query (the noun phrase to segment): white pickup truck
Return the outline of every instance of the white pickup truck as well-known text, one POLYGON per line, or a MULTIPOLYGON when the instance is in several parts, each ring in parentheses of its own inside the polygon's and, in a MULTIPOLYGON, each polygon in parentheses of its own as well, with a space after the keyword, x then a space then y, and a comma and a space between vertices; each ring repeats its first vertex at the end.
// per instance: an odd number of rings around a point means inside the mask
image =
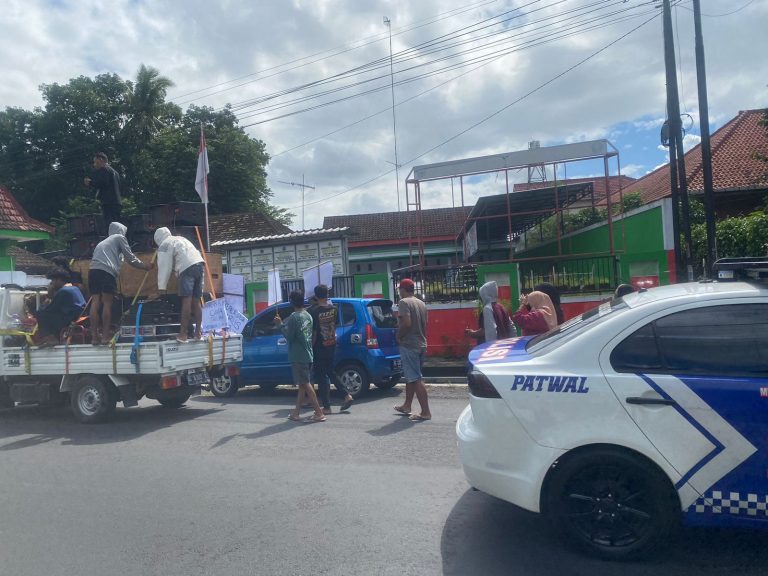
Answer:
POLYGON ((20 318, 24 309, 24 297, 34 291, 0 288, 0 407, 12 407, 18 404, 63 404, 69 401, 75 417, 84 424, 104 421, 114 410, 118 400, 131 407, 142 397, 154 399, 167 408, 178 408, 213 378, 228 378, 237 374, 238 364, 242 359, 242 340, 239 334, 211 337, 198 341, 178 342, 174 339, 148 342, 120 342, 105 346, 69 342, 46 348, 30 345, 21 328, 20 318))

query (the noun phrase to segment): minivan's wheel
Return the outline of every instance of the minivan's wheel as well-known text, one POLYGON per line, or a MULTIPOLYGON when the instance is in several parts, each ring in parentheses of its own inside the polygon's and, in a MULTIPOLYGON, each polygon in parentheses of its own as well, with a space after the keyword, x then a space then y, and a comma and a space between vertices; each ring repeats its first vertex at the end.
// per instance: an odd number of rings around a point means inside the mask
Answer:
POLYGON ((402 378, 401 376, 395 376, 383 380, 383 381, 374 384, 379 389, 383 390, 387 390, 392 388, 398 384, 402 378))
POLYGON ((115 402, 104 381, 96 376, 83 376, 79 381, 70 396, 72 410, 76 419, 83 423, 97 423, 106 419, 115 410, 115 402))
POLYGON ((584 453, 556 465, 547 495, 547 512, 554 527, 566 538, 595 555, 608 559, 625 559, 638 556, 667 541, 680 510, 672 485, 662 473, 640 458, 617 449, 603 448, 584 453))
POLYGON ((163 399, 158 400, 162 407, 168 409, 177 409, 184 405, 189 399, 190 395, 183 396, 163 399))
POLYGON ((223 371, 210 373, 210 380, 211 392, 218 397, 231 397, 237 392, 238 388, 237 378, 229 376, 223 373, 223 371))
POLYGON ((357 398, 367 392, 370 386, 370 381, 366 370, 360 365, 353 363, 348 363, 340 365, 336 370, 338 378, 348 391, 353 398, 357 398))

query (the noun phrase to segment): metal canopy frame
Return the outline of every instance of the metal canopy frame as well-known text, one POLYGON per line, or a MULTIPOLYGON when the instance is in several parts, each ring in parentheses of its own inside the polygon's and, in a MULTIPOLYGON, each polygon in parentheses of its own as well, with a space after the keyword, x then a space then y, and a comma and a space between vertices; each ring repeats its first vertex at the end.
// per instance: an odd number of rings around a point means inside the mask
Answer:
MULTIPOLYGON (((505 192, 497 195, 481 197, 467 218, 457 240, 466 233, 475 222, 485 222, 493 236, 503 238, 509 246, 509 257, 505 260, 491 260, 483 263, 510 263, 525 260, 515 258, 514 247, 511 240, 554 215, 559 215, 575 202, 591 196, 593 209, 596 204, 592 184, 569 184, 557 180, 557 168, 576 162, 602 159, 605 185, 605 199, 608 215, 608 246, 604 252, 589 255, 615 256, 615 251, 611 196, 617 192, 623 198, 619 154, 618 149, 606 139, 538 148, 417 166, 413 167, 406 178, 406 211, 416 213, 414 230, 409 230, 409 243, 410 267, 423 269, 425 265, 422 217, 422 183, 450 179, 459 179, 462 206, 464 206, 464 177, 503 172, 505 179, 505 192), (541 182, 541 188, 510 193, 509 171, 536 168, 546 173, 546 168, 551 168, 556 178, 551 182, 541 182), (611 191, 609 161, 615 159, 619 190, 611 191)), ((561 226, 557 226, 557 257, 562 258, 561 226)))

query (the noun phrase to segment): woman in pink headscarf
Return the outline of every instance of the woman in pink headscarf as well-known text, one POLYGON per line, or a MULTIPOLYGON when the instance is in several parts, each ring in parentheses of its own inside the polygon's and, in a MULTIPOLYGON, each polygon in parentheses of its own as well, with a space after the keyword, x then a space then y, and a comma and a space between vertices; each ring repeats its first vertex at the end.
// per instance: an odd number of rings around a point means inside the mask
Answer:
POLYGON ((512 320, 517 326, 521 328, 523 336, 535 335, 544 333, 556 327, 557 325, 557 319, 555 309, 548 295, 539 291, 534 291, 525 296, 521 296, 521 305, 518 311, 512 315, 512 320))

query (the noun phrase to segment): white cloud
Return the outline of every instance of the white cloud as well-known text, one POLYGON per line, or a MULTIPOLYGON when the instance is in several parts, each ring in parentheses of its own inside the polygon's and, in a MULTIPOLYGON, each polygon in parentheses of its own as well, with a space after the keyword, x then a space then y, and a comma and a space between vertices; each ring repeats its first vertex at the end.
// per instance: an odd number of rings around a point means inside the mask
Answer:
POLYGON ((686 152, 693 148, 701 142, 701 136, 694 134, 689 133, 684 135, 683 140, 683 147, 686 152))
MULTIPOLYGON (((300 104, 302 108, 339 95, 381 86, 383 90, 335 105, 248 128, 249 134, 264 140, 273 154, 326 134, 391 105, 387 59, 389 46, 382 15, 392 20, 393 50, 398 52, 520 5, 510 0, 498 0, 449 18, 448 12, 467 5, 467 0, 307 0, 246 2, 191 0, 168 0, 159 4, 133 0, 95 1, 6 0, 0 26, 6 52, 1 62, 0 105, 30 108, 43 103, 37 88, 42 83, 65 82, 74 76, 114 72, 131 79, 141 63, 154 66, 177 83, 170 95, 185 107, 191 102, 215 107, 261 97, 383 58, 384 67, 354 80, 382 76, 376 81, 300 104), (182 95, 240 77, 239 81, 187 97, 182 95), (294 61, 291 65, 252 75, 294 61)), ((665 84, 660 20, 655 20, 553 82, 544 84, 643 21, 631 20, 514 53, 442 86, 438 85, 470 68, 457 69, 394 88, 399 102, 435 86, 434 90, 397 108, 398 151, 402 181, 413 165, 525 148, 533 138, 545 145, 607 137, 622 150, 631 150, 632 132, 658 130, 665 114, 665 84), (432 152, 420 155, 507 106, 506 110, 432 152)), ((391 112, 387 112, 274 159, 267 168, 276 204, 300 211, 299 190, 275 183, 278 179, 295 181, 302 176, 318 189, 307 194, 307 203, 342 192, 391 169, 394 158, 391 112)), ((743 54, 762 54, 768 47, 762 24, 768 19, 768 3, 755 3, 733 16, 704 21, 712 130, 742 109, 767 105, 768 61, 743 54)), ((320 226, 324 215, 397 209, 394 175, 390 174, 351 192, 306 206, 306 226, 320 226)), ((681 98, 684 110, 697 117, 691 13, 680 9, 677 15, 682 73, 681 98)), ((431 69, 415 67, 443 54, 423 52, 395 67, 397 81, 431 69)), ((465 186, 465 202, 495 188, 496 183, 490 178, 465 186)), ((240 113, 243 125, 298 108, 290 106, 250 117, 254 109, 240 113)), ((425 197, 425 205, 450 201, 450 188, 431 186, 435 197, 425 197)), ((552 4, 528 20, 561 13, 564 7, 552 4)), ((335 87, 328 84, 289 95, 293 98, 335 87)), ((508 35, 528 32, 514 29, 520 22, 507 22, 508 35)), ((656 162, 656 152, 649 148, 647 166, 656 162)), ((586 6, 591 0, 573 0, 568 6, 586 6)), ((442 62, 444 67, 463 60, 459 58, 442 62)), ((635 140, 635 152, 647 147, 635 140)), ((288 96, 268 101, 284 104, 288 96)), ((696 144, 690 133, 685 146, 696 144)))

